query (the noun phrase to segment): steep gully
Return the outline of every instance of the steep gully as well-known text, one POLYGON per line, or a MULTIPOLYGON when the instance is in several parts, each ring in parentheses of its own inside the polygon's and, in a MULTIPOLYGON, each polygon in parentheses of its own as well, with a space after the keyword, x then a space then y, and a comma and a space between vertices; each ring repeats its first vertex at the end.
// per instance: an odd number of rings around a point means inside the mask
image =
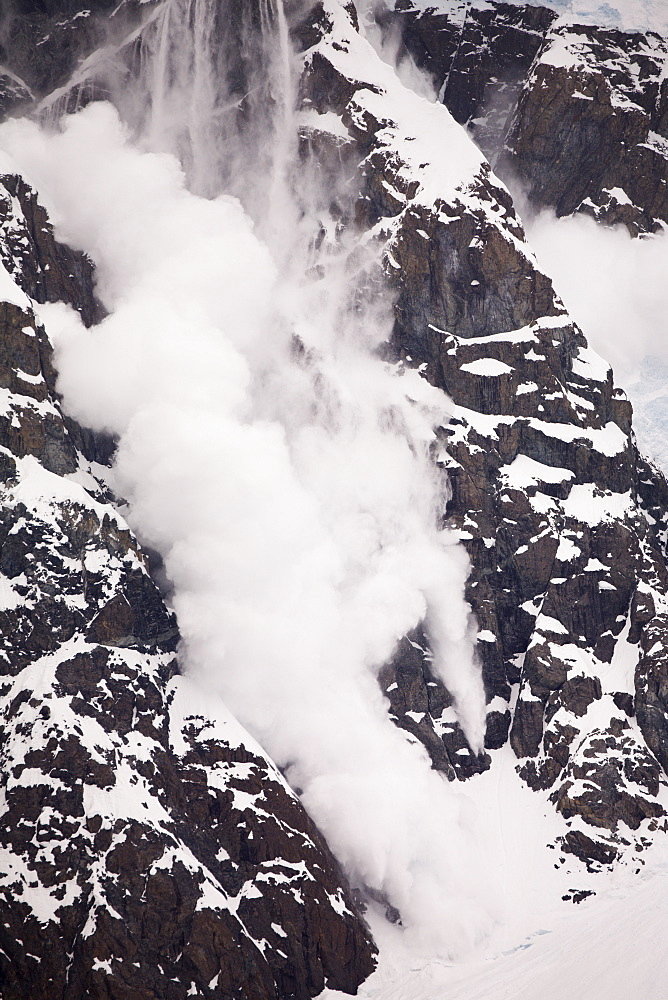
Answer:
MULTIPOLYGON (((467 595, 476 616, 488 711, 485 756, 472 752, 433 660, 423 626, 407 634, 380 673, 396 723, 425 746, 435 769, 461 779, 493 765, 494 751, 509 739, 527 783, 549 797, 564 821, 560 859, 570 852, 594 870, 639 854, 665 825, 665 482, 636 452, 630 430, 630 408, 533 262, 509 198, 482 159, 447 188, 435 183, 410 131, 377 80, 364 80, 353 57, 358 25, 353 10, 323 4, 304 19, 289 9, 293 37, 305 56, 299 101, 320 117, 302 120, 300 138, 328 177, 343 171, 357 184, 354 208, 340 204, 339 218, 383 238, 384 269, 397 294, 391 355, 450 395, 455 413, 437 432, 452 491, 447 513, 472 558, 467 595)), ((30 302, 15 294, 5 308, 7 413, 3 421, 6 493, 2 569, 12 591, 7 609, 7 744, 7 802, 17 819, 4 827, 17 865, 8 882, 8 996, 39 995, 31 955, 40 956, 44 995, 138 995, 183 996, 194 985, 204 995, 313 996, 325 982, 349 989, 370 970, 371 946, 335 863, 272 765, 235 730, 188 706, 187 684, 174 674, 175 626, 148 575, 138 546, 91 478, 64 498, 62 477, 109 459, 109 445, 61 416, 46 338, 32 318, 30 302), (110 829, 89 789, 118 787, 123 770, 161 814, 116 818, 110 829), (52 912, 29 916, 20 897, 39 885, 52 886, 52 912), (242 837, 229 816, 236 790, 273 801, 243 813, 242 837), (167 740, 163 719, 167 707, 184 734, 167 740), (148 918, 176 905, 184 911, 173 924, 148 918), (237 902, 234 908, 205 896, 211 885, 237 902), (273 891, 254 895, 260 868, 273 891), (53 944, 45 945, 44 920, 52 916, 53 944), (86 718, 105 732, 84 736, 86 718), (248 855, 253 839, 263 857, 248 855)), ((554 67, 548 54, 565 32, 550 35, 550 12, 502 6, 471 14, 464 26, 408 9, 396 11, 407 47, 443 79, 445 101, 460 121, 470 121, 484 150, 504 150, 497 165, 542 182, 530 195, 564 213, 579 208, 637 231, 654 229, 665 213, 661 133, 663 92, 651 67, 665 57, 663 40, 588 29, 567 35, 576 66, 554 67), (583 124, 581 95, 609 145, 591 177, 592 149, 579 140, 581 192, 567 173, 574 161, 544 146, 561 132, 573 136, 573 101, 583 124), (481 55, 515 67, 506 107, 477 122, 486 87, 495 85, 481 55), (646 83, 631 101, 624 71, 641 53, 646 83), (546 90, 555 118, 540 130, 546 90), (518 32, 530 45, 513 53, 518 32)), ((87 260, 57 245, 33 194, 19 178, 6 178, 4 265, 31 299, 73 302, 87 323, 100 319, 87 260)), ((62 109, 113 90, 104 67, 59 98, 62 109)), ((119 52, 130 69, 142 44, 140 34, 119 52)))

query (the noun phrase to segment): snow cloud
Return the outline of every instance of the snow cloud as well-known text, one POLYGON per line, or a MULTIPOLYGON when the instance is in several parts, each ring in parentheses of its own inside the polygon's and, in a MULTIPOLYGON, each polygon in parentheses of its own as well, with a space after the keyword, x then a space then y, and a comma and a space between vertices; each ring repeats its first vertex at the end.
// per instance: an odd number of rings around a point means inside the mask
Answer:
POLYGON ((664 234, 641 239, 631 239, 625 227, 604 227, 589 217, 580 214, 559 220, 550 211, 525 219, 528 238, 541 266, 552 278, 556 290, 594 348, 612 365, 618 382, 624 388, 633 383, 643 358, 650 353, 668 359, 668 239, 664 234))
POLYGON ((613 368, 615 383, 625 390, 634 406, 634 427, 642 451, 668 472, 668 388, 668 236, 664 233, 637 239, 631 239, 625 227, 605 227, 583 214, 558 220, 551 211, 532 216, 526 211, 525 222, 528 238, 542 268, 552 278, 556 290, 592 346, 613 368))
POLYGON ((448 485, 430 457, 435 427, 448 420, 447 399, 414 372, 385 364, 372 351, 389 332, 387 303, 372 293, 365 309, 350 289, 367 281, 373 250, 323 241, 314 261, 314 241, 283 233, 284 253, 262 240, 238 200, 224 195, 208 200, 190 193, 176 159, 136 148, 111 105, 97 104, 64 121, 55 135, 23 120, 1 126, 0 143, 38 188, 62 239, 90 254, 98 268, 99 294, 110 315, 96 328, 84 331, 75 314, 58 305, 43 312, 56 344, 61 388, 70 412, 85 424, 120 435, 115 474, 118 491, 131 502, 131 522, 142 538, 162 552, 183 637, 183 661, 189 671, 222 694, 232 710, 283 768, 354 881, 384 892, 401 913, 409 934, 444 954, 464 952, 489 931, 498 913, 469 801, 431 769, 425 753, 390 722, 376 676, 402 634, 426 618, 434 640, 436 666, 457 698, 459 716, 473 746, 481 746, 484 714, 481 678, 472 652, 475 630, 463 592, 468 569, 466 554, 439 522, 448 485))

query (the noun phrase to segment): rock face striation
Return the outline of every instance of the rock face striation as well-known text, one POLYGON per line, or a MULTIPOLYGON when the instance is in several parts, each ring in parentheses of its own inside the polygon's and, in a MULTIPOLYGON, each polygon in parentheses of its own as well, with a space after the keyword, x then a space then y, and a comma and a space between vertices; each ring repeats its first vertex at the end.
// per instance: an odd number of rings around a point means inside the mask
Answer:
MULTIPOLYGON (((562 817, 557 848, 594 870, 624 861, 637 865, 652 839, 668 831, 668 485, 634 446, 630 405, 537 266, 508 192, 491 169, 520 178, 534 204, 625 224, 633 236, 668 223, 666 41, 659 36, 577 25, 563 27, 549 8, 503 4, 421 6, 403 0, 377 14, 381 29, 433 77, 445 107, 422 100, 377 56, 350 3, 286 4, 292 43, 300 59, 299 109, 302 144, 332 188, 342 222, 382 248, 383 270, 396 300, 388 362, 415 368, 453 400, 453 420, 440 430, 433 460, 448 472, 452 494, 447 513, 472 561, 467 595, 476 616, 487 707, 485 753, 474 754, 458 721, 454 698, 433 672, 425 628, 405 636, 380 674, 391 716, 410 738, 422 742, 436 770, 461 781, 494 765, 495 753, 510 743, 522 779, 562 817)), ((63 417, 38 303, 67 301, 91 324, 100 317, 90 262, 57 243, 34 193, 21 178, 6 175, 0 197, 2 292, 0 339, 1 433, 0 597, 2 604, 2 770, 4 786, 0 973, 6 998, 151 997, 311 997, 325 985, 353 992, 373 967, 373 946, 335 860, 274 765, 220 705, 213 708, 177 670, 177 626, 147 570, 147 559, 103 484, 113 446, 63 417)), ((78 3, 37 14, 17 2, 7 31, 30 38, 64 11, 72 32, 71 61, 54 68, 46 59, 28 80, 26 49, 5 47, 5 108, 57 91, 67 107, 107 93, 108 68, 99 52, 102 17, 93 33, 78 3)), ((141 44, 141 13, 127 6, 127 32, 113 53, 129 73, 141 44)))
POLYGON ((2 832, 0 836, 0 989, 5 1000, 108 997, 177 999, 190 996, 273 998, 315 996, 326 984, 350 992, 373 970, 375 951, 335 859, 274 765, 232 717, 178 673, 178 628, 148 572, 148 560, 98 476, 111 446, 63 417, 55 387, 52 349, 39 318, 39 303, 55 299, 73 304, 88 323, 99 316, 90 261, 59 244, 33 191, 18 176, 8 175, 0 187, 2 287, 0 358, 0 472, 3 486, 0 519, 0 758, 2 762, 2 832))

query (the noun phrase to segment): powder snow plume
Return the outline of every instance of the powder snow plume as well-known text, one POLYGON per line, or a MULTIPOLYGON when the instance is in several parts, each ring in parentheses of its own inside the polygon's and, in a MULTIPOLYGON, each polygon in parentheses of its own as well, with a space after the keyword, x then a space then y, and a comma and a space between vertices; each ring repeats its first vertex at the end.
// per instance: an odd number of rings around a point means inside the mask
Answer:
POLYGON ((668 361, 667 339, 668 293, 665 277, 668 266, 668 239, 663 232, 650 237, 631 239, 625 226, 605 227, 583 214, 558 219, 550 212, 531 213, 527 208, 525 212, 528 236, 539 263, 554 279, 555 288, 592 346, 612 365, 617 383, 626 391, 634 407, 634 430, 642 452, 668 471, 668 450, 666 446, 666 423, 668 419, 665 384, 668 361))
POLYGON ((439 672, 456 698, 459 717, 474 749, 482 747, 485 699, 472 645, 476 630, 463 594, 469 566, 465 553, 442 523, 448 484, 433 458, 434 428, 448 421, 447 399, 412 370, 380 361, 376 350, 391 331, 391 303, 385 299, 377 261, 379 249, 343 232, 327 212, 332 192, 319 190, 316 175, 297 155, 292 59, 280 5, 263 3, 258 64, 267 69, 270 94, 258 97, 258 114, 244 130, 229 116, 212 52, 214 4, 200 0, 187 5, 171 0, 154 24, 140 96, 128 100, 129 129, 110 104, 97 103, 50 130, 24 120, 1 126, 0 145, 38 189, 63 240, 89 253, 97 266, 98 293, 109 314, 95 329, 85 330, 66 306, 46 306, 42 312, 56 346, 62 391, 69 411, 84 424, 120 435, 114 482, 131 507, 130 522, 163 555, 183 638, 182 658, 186 669, 223 695, 231 709, 283 768, 354 883, 381 892, 400 910, 408 937, 441 954, 464 953, 489 931, 498 914, 471 803, 431 768, 426 754, 391 723, 376 677, 403 634, 426 619, 439 672))

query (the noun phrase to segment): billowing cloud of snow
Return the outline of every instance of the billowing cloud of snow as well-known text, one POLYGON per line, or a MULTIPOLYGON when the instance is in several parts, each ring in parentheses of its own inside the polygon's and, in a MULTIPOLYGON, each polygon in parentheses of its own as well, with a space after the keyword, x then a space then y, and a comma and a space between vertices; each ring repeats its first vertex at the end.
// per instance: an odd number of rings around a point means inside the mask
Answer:
POLYGON ((665 277, 668 272, 668 239, 663 235, 640 239, 631 239, 625 227, 606 227, 581 214, 558 220, 553 213, 542 212, 534 218, 526 219, 528 238, 541 266, 552 277, 555 288, 595 349, 611 363, 621 384, 632 382, 642 360, 648 353, 668 355, 668 287, 665 277))
POLYGON ((84 423, 120 435, 115 474, 119 490, 130 502, 132 525, 163 554, 183 638, 186 668, 222 694, 233 711, 283 768, 353 879, 387 894, 413 935, 443 954, 465 951, 490 929, 498 911, 471 803, 431 769, 426 754, 391 723, 375 676, 404 632, 426 619, 435 653, 434 666, 456 698, 458 715, 474 749, 482 745, 484 714, 481 678, 472 652, 475 629, 464 594, 468 558, 441 522, 448 485, 433 459, 435 428, 448 420, 447 399, 414 372, 386 364, 373 351, 388 336, 390 311, 372 276, 375 249, 327 237, 315 208, 293 231, 280 223, 299 217, 290 203, 286 143, 271 174, 273 215, 256 228, 237 200, 224 194, 209 200, 188 191, 177 159, 134 146, 112 106, 97 104, 66 120, 54 135, 24 120, 0 128, 0 143, 39 190, 62 239, 87 252, 98 266, 98 293, 110 315, 90 332, 63 306, 47 307, 43 313, 56 344, 61 388, 70 412, 84 423))
POLYGON ((527 236, 541 266, 550 276, 558 293, 595 350, 612 365, 616 384, 628 392, 636 412, 634 423, 641 447, 668 470, 668 450, 665 443, 668 426, 668 400, 666 386, 668 361, 668 237, 663 234, 632 240, 625 227, 604 227, 583 214, 558 220, 551 212, 542 212, 536 216, 526 215, 527 236))

